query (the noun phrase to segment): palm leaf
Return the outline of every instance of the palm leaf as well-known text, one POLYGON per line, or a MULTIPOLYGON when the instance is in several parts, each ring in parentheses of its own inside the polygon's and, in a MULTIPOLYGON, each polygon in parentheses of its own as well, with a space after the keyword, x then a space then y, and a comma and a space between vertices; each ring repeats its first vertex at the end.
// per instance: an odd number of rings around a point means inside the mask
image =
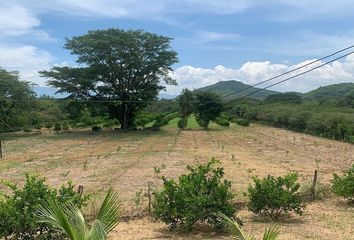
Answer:
POLYGON ((230 234, 236 239, 234 240, 254 240, 256 239, 252 236, 247 236, 243 231, 239 224, 234 221, 233 221, 228 217, 225 215, 221 213, 218 213, 217 216, 221 218, 223 223, 224 223, 226 231, 230 234))
POLYGON ((280 232, 278 227, 277 226, 273 226, 265 230, 265 232, 263 236, 263 240, 274 240, 278 239, 280 232))
POLYGON ((77 235, 73 226, 69 220, 63 208, 57 204, 57 202, 52 199, 48 199, 46 203, 43 203, 41 207, 39 209, 37 215, 39 219, 38 222, 46 223, 60 229, 66 233, 71 240, 78 240, 77 235))
POLYGON ((118 223, 119 217, 120 202, 117 194, 114 192, 112 188, 110 188, 105 198, 99 211, 97 216, 97 220, 101 223, 104 229, 107 234, 112 230, 113 230, 118 223))

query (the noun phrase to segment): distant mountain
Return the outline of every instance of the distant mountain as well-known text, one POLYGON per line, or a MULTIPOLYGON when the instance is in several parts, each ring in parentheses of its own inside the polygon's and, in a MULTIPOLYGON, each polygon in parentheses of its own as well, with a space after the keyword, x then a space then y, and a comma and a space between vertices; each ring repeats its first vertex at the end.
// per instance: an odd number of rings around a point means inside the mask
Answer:
POLYGON ((39 97, 44 95, 56 98, 62 98, 68 96, 65 94, 56 94, 54 93, 58 91, 58 89, 50 87, 34 86, 32 89, 37 95, 39 97))
POLYGON ((335 84, 317 88, 317 89, 311 91, 302 95, 303 99, 308 100, 324 101, 325 100, 333 100, 347 95, 352 92, 354 92, 354 83, 342 83, 340 84, 335 84))
MULTIPOLYGON (((239 81, 233 80, 229 80, 227 81, 221 81, 212 85, 211 85, 195 90, 196 92, 201 91, 208 91, 213 92, 222 96, 248 88, 250 85, 245 84, 239 81)), ((262 100, 266 98, 267 96, 278 93, 280 92, 278 92, 270 90, 262 90, 250 96, 252 98, 262 100)), ((241 97, 259 90, 259 88, 253 87, 250 88, 244 91, 237 93, 225 98, 230 100, 233 99, 241 97)))

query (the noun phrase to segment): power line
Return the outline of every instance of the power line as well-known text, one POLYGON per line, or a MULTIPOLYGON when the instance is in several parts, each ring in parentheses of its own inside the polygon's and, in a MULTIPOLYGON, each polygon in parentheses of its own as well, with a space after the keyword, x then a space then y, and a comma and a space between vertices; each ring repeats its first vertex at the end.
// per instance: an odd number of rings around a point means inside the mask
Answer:
POLYGON ((285 79, 281 81, 275 83, 263 88, 261 88, 251 93, 235 99, 235 100, 239 100, 247 97, 264 90, 274 86, 290 80, 297 77, 313 71, 331 63, 335 61, 350 55, 354 53, 354 51, 351 52, 336 58, 318 66, 300 73, 293 76, 285 79))
POLYGON ((328 58, 338 54, 354 47, 354 45, 351 45, 351 46, 344 48, 338 51, 321 58, 310 62, 294 69, 288 71, 275 76, 267 79, 256 84, 252 85, 249 86, 245 88, 225 95, 220 98, 225 98, 230 96, 244 91, 250 89, 254 87, 270 81, 275 79, 293 72, 308 66, 321 61, 328 58))

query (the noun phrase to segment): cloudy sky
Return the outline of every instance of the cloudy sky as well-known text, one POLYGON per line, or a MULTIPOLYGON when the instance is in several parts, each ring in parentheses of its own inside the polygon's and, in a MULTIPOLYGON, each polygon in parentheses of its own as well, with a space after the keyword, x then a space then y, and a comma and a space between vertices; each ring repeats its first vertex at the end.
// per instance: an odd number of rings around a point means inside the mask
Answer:
MULTIPOLYGON (((8 70, 20 70, 22 79, 32 81, 45 87, 45 79, 39 78, 37 71, 50 68, 54 64, 75 64, 75 56, 71 56, 63 47, 65 37, 70 37, 83 34, 92 29, 101 29, 115 27, 127 29, 142 29, 174 38, 172 46, 179 54, 179 63, 175 65, 173 76, 179 83, 179 87, 168 87, 168 94, 175 94, 185 87, 193 89, 223 80, 234 79, 250 84, 254 84, 267 78, 294 68, 314 59, 319 58, 340 49, 354 44, 353 10, 354 0, 325 1, 321 0, 269 0, 265 1, 251 0, 108 0, 0 0, 0 66, 8 70)), ((325 85, 343 82, 354 82, 354 57, 350 56, 310 74, 278 86, 272 89, 283 91, 307 91, 325 85)))

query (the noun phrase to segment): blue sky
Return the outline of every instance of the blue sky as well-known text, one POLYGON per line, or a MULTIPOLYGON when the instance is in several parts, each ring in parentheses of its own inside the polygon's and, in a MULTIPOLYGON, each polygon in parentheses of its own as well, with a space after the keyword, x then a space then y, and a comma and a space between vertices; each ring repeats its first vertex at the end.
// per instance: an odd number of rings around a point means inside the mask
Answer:
MULTIPOLYGON (((133 0, 77 0, 73 1, 65 0, 0 0, 0 66, 8 70, 19 70, 23 79, 32 81, 44 86, 46 80, 40 78, 37 72, 55 65, 75 65, 75 56, 71 56, 63 47, 65 38, 83 34, 92 29, 102 29, 114 27, 129 29, 142 29, 174 38, 172 46, 178 53, 180 62, 174 66, 175 72, 170 74, 179 82, 179 87, 168 87, 167 93, 176 94, 184 87, 195 88, 211 84, 221 80, 234 79, 253 84, 292 68, 350 45, 354 44, 353 10, 354 2, 347 0, 328 1, 312 0, 271 0, 267 1, 245 0, 222 0, 218 1, 204 0, 147 0, 143 1, 133 0)), ((306 76, 281 85, 273 89, 283 91, 306 91, 325 85, 342 82, 354 82, 354 58, 352 56, 306 76)))

